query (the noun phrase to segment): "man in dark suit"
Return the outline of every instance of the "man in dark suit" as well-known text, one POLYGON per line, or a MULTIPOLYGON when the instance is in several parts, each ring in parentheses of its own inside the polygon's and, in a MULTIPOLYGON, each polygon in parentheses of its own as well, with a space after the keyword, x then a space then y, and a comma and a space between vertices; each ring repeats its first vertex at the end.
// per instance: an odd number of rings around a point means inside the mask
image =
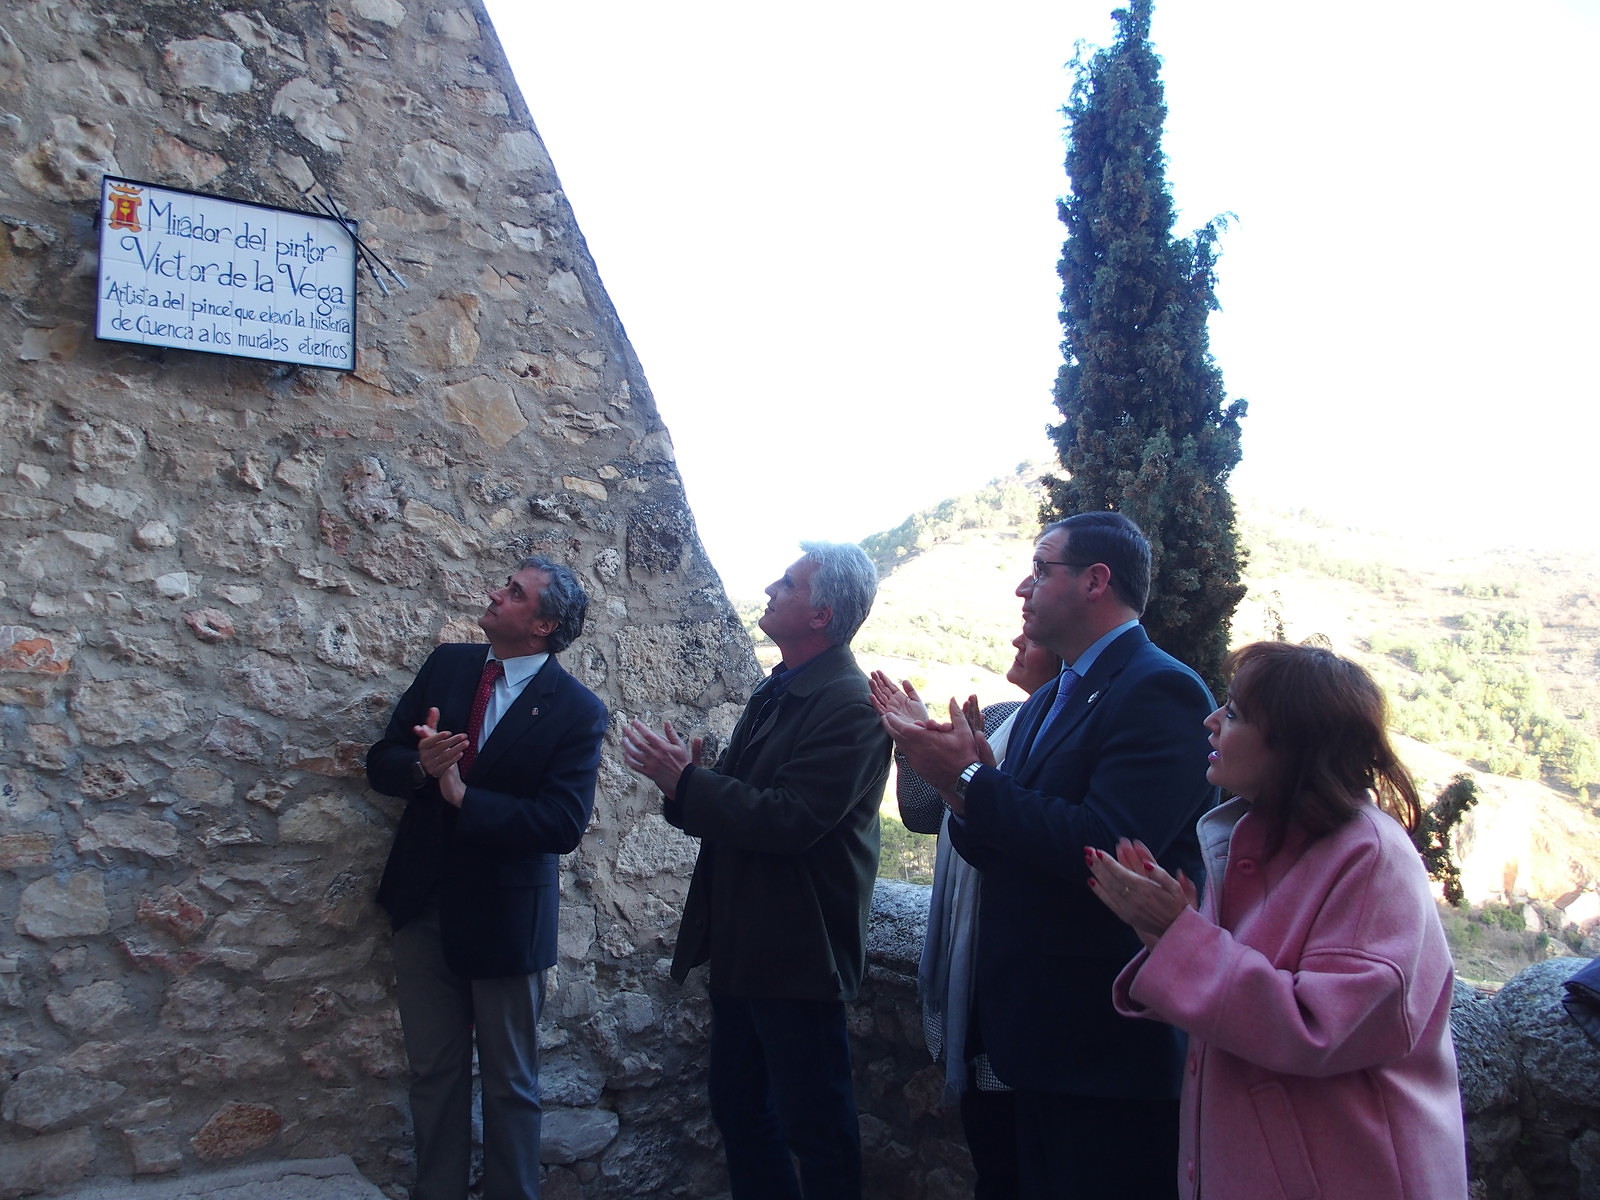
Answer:
POLYGON ((590 819, 607 713, 601 701, 562 669, 554 656, 582 633, 588 598, 569 568, 531 557, 491 597, 479 621, 490 644, 446 644, 435 649, 398 703, 383 738, 368 753, 367 774, 374 789, 408 801, 376 897, 393 921, 399 1009, 412 1076, 411 1097, 418 1174, 412 1200, 465 1200, 469 1181, 473 1044, 476 1039, 483 1091, 484 1200, 532 1200, 539 1195, 541 1110, 537 1066, 537 1030, 547 970, 556 960, 559 855, 575 849, 590 819))
POLYGON ((1050 525, 1036 542, 1032 569, 1019 586, 1026 636, 1061 655, 1064 666, 1058 682, 1037 690, 1016 717, 1003 772, 953 703, 950 722, 916 725, 887 715, 886 724, 918 776, 938 788, 952 811, 951 842, 984 876, 977 937, 976 1024, 995 1076, 1016 1091, 1020 1193, 1031 1200, 1112 1196, 1125 1200, 1175 1195, 1178 1096, 1183 1052, 1182 1036, 1167 1026, 1121 1018, 1111 1009, 1112 980, 1140 943, 1090 892, 1084 852, 1091 845, 1113 853, 1119 837, 1142 840, 1166 869, 1202 880, 1194 822, 1216 799, 1205 777, 1209 747, 1203 722, 1213 707, 1208 690, 1192 670, 1152 645, 1138 620, 1149 594, 1150 548, 1138 526, 1120 514, 1093 511, 1050 525))
POLYGON ((712 1025, 708 1089, 712 1113, 723 1139, 733 1200, 858 1200, 861 1194, 861 1153, 844 1004, 854 998, 864 973, 866 928, 879 857, 878 811, 888 770, 890 746, 871 705, 868 684, 848 648, 876 596, 876 571, 859 546, 807 543, 804 555, 766 590, 770 600, 759 625, 782 653, 782 662, 753 695, 715 767, 700 766, 701 739, 686 746, 669 723, 660 734, 635 721, 623 738, 624 762, 662 788, 666 820, 702 840, 671 968, 680 983, 692 968, 709 961, 712 1025))

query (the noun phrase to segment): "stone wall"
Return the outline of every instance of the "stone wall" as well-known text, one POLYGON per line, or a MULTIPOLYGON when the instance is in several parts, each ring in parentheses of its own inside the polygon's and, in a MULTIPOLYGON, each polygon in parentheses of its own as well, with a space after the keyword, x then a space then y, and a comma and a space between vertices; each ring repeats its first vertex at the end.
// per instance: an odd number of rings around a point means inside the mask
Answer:
MULTIPOLYGON (((659 415, 481 8, 403 0, 19 0, 0 19, 0 737, 0 1197, 59 1190, 87 1179, 194 1173, 245 1160, 346 1154, 397 1195, 411 1167, 387 929, 370 900, 399 805, 365 789, 360 766, 393 701, 436 641, 474 638, 485 591, 532 550, 573 564, 594 596, 589 632, 563 660, 612 707, 613 730, 632 716, 725 733, 755 676, 750 647, 699 544, 659 415), (363 237, 411 283, 386 297, 362 282, 358 371, 346 374, 94 340, 96 215, 103 172, 291 207, 315 180, 360 219, 363 237)), ((699 1089, 672 1086, 700 1063, 706 1016, 700 992, 667 982, 664 967, 694 846, 661 822, 655 797, 622 768, 612 735, 592 829, 564 866, 561 949, 545 1026, 552 1195, 704 1194, 709 1133, 699 1089)))

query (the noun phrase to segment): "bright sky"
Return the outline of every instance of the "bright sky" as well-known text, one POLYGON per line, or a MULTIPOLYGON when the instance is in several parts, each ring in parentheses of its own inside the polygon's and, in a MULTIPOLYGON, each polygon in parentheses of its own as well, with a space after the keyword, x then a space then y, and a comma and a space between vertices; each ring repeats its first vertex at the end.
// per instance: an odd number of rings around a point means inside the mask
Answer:
MULTIPOLYGON (((702 539, 735 599, 751 598, 794 557, 799 539, 858 540, 928 504, 1050 455, 1051 389, 1060 358, 1057 197, 1066 191, 1062 117, 1075 41, 1110 42, 1112 0, 814 0, 802 6, 729 0, 487 0, 490 11, 596 262, 669 427, 702 539)), ((1152 38, 1166 65, 1168 175, 1184 233, 1220 212, 1237 216, 1223 240, 1211 344, 1230 395, 1251 402, 1235 492, 1372 526, 1428 529, 1481 542, 1600 544, 1595 499, 1600 407, 1595 369, 1600 247, 1592 228, 1600 183, 1600 0, 1349 0, 1338 5, 1283 4, 1282 0, 1157 0, 1152 38)))

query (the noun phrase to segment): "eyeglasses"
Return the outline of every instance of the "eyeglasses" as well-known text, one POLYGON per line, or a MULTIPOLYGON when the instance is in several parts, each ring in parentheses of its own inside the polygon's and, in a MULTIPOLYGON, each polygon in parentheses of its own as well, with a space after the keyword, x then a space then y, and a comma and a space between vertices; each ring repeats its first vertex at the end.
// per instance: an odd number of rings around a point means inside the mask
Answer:
POLYGON ((1075 570, 1081 570, 1093 564, 1073 562, 1064 560, 1042 560, 1034 557, 1031 564, 1032 572, 1032 578, 1034 582, 1041 582, 1046 576, 1046 567, 1050 565, 1059 565, 1066 566, 1075 570))

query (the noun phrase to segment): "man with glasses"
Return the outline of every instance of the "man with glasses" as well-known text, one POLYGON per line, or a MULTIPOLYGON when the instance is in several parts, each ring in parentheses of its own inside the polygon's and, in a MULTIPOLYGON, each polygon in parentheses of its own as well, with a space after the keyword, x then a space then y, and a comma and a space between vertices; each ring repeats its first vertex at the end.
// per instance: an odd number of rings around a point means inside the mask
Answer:
POLYGON ((954 847, 982 873, 974 1026, 997 1079, 1016 1090, 1020 1195, 1030 1198, 1117 1196, 1121 1200, 1174 1196, 1182 1035, 1164 1025, 1119 1017, 1111 1007, 1111 981, 1140 948, 1139 940, 1091 894, 1084 855, 1091 846, 1114 854, 1119 837, 1140 840, 1167 871, 1202 882, 1194 822, 1217 799, 1206 779, 1208 742, 1203 723, 1214 705, 1196 673, 1153 645, 1139 622, 1149 591, 1151 548, 1136 524, 1119 513, 1092 511, 1050 525, 1037 541, 1030 572, 1015 590, 1023 602, 1024 635, 1062 657, 1061 677, 1037 691, 1017 715, 1003 771, 953 704, 950 722, 916 725, 886 715, 885 724, 918 776, 939 789, 951 809, 950 832, 954 847))

